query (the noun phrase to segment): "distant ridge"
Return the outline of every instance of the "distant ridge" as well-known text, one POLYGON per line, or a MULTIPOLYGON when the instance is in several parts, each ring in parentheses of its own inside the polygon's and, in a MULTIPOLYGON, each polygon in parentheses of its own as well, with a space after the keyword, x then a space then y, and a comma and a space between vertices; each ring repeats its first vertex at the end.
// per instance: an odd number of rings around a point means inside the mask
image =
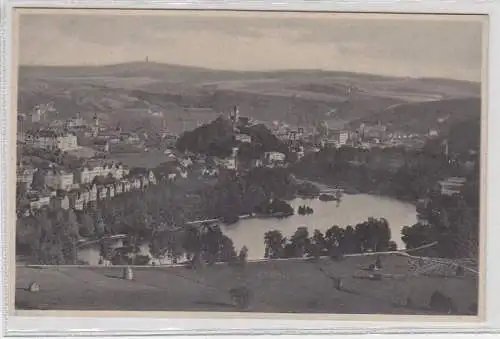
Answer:
POLYGON ((448 78, 428 77, 406 77, 347 71, 343 71, 316 69, 287 69, 265 70, 232 70, 214 69, 196 66, 162 63, 151 61, 147 62, 143 61, 134 61, 122 63, 98 65, 67 65, 63 66, 45 65, 19 65, 20 75, 44 75, 45 72, 56 73, 64 72, 68 76, 74 76, 79 75, 83 72, 93 75, 97 72, 103 72, 109 75, 116 75, 109 72, 117 72, 158 71, 164 72, 173 71, 180 71, 218 74, 255 76, 256 75, 275 75, 277 76, 286 74, 307 75, 320 75, 325 77, 332 76, 361 77, 365 78, 393 80, 397 79, 430 82, 436 82, 461 83, 475 85, 480 85, 480 82, 448 78))

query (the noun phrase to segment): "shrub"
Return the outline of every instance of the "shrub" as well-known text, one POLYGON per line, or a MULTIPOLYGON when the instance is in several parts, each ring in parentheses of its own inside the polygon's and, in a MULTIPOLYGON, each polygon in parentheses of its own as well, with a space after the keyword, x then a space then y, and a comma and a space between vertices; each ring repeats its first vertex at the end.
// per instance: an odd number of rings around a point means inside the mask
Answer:
POLYGON ((435 291, 431 296, 429 303, 429 308, 434 311, 441 313, 445 313, 449 314, 457 312, 457 308, 452 299, 438 291, 435 291))
POLYGON ((231 299, 237 308, 241 309, 245 309, 248 308, 250 302, 251 296, 251 291, 247 287, 241 286, 243 287, 237 287, 233 288, 229 291, 231 299))

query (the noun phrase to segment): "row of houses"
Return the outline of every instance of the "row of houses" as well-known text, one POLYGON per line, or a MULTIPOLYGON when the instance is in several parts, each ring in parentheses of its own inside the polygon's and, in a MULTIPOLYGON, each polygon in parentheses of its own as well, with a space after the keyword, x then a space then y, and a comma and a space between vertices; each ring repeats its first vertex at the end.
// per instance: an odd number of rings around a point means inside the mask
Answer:
MULTIPOLYGON (((100 201, 111 199, 121 194, 133 191, 146 190, 149 186, 158 184, 158 179, 152 170, 145 170, 139 169, 121 179, 117 179, 110 176, 106 177, 96 177, 92 183, 84 184, 66 191, 49 189, 41 191, 28 191, 23 198, 19 199, 20 203, 17 209, 21 214, 28 215, 38 209, 45 207, 54 208, 82 210, 88 207, 96 204, 100 201)), ((176 178, 175 172, 162 180, 172 180, 176 178)))
POLYGON ((96 177, 105 177, 110 176, 119 180, 123 178, 129 174, 130 170, 121 164, 116 163, 90 162, 80 168, 71 171, 57 167, 41 168, 36 169, 31 166, 19 166, 17 169, 17 182, 24 185, 27 189, 31 188, 34 181, 55 190, 59 190, 68 191, 79 185, 91 183, 96 177))

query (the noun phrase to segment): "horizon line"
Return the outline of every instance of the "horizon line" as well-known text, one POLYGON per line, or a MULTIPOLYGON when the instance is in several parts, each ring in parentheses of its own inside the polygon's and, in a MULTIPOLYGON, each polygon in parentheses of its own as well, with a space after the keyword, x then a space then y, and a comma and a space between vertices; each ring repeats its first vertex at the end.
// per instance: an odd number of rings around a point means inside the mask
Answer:
POLYGON ((19 64, 17 68, 57 68, 61 69, 66 68, 101 68, 126 65, 131 64, 151 64, 184 68, 188 68, 208 71, 237 73, 263 73, 296 72, 310 72, 341 73, 357 75, 375 76, 388 78, 420 80, 449 80, 458 82, 462 82, 474 84, 481 84, 482 80, 477 81, 458 78, 431 76, 390 75, 386 74, 361 72, 344 70, 339 70, 315 68, 287 68, 240 70, 234 69, 222 69, 199 66, 170 63, 155 61, 135 60, 137 61, 129 61, 112 63, 94 64, 55 65, 49 64, 19 64))

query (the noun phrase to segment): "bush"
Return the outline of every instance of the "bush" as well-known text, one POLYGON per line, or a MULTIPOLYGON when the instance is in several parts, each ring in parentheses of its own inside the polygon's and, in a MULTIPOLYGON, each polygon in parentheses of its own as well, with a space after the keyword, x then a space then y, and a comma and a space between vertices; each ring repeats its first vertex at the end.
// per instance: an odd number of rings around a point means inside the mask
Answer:
POLYGON ((457 308, 452 299, 438 291, 435 291, 431 296, 429 303, 429 308, 434 311, 440 313, 452 314, 457 312, 457 308))
POLYGON ((245 309, 248 308, 250 302, 251 296, 251 291, 247 287, 241 286, 243 287, 237 287, 233 288, 229 291, 231 299, 237 308, 241 309, 245 309))

